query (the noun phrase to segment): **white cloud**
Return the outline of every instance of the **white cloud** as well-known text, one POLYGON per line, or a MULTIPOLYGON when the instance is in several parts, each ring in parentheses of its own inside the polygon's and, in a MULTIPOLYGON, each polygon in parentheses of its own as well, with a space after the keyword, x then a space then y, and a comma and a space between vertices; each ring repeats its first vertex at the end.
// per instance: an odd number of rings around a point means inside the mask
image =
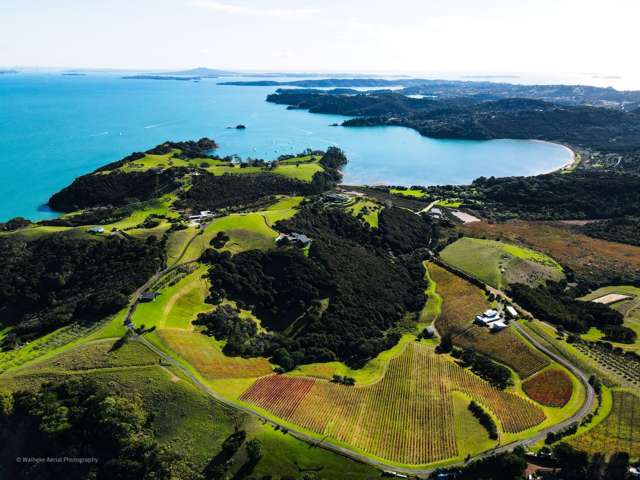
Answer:
POLYGON ((192 4, 196 7, 233 15, 246 16, 254 16, 259 17, 264 16, 286 18, 298 18, 309 17, 316 13, 317 10, 300 8, 259 8, 243 5, 237 5, 210 0, 194 0, 192 4))

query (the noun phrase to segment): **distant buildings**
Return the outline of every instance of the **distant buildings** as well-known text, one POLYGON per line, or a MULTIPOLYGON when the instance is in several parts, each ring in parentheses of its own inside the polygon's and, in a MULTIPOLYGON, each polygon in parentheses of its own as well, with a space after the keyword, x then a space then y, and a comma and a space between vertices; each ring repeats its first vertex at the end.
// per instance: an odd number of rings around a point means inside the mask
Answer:
POLYGON ((92 234, 100 234, 105 232, 104 228, 100 226, 94 226, 89 229, 88 232, 92 234))

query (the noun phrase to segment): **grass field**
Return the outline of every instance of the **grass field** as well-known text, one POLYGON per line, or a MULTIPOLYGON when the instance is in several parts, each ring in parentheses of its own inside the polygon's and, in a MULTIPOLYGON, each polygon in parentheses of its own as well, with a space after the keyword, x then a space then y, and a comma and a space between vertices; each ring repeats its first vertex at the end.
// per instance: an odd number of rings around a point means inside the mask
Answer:
POLYGON ((371 200, 367 199, 357 198, 353 204, 347 207, 347 211, 353 215, 353 216, 361 218, 362 221, 373 228, 377 228, 379 221, 379 213, 383 208, 383 206, 371 200))
POLYGON ((560 281, 564 276, 561 266, 551 258, 539 252, 530 249, 507 243, 468 237, 463 237, 445 248, 441 253, 441 258, 447 263, 495 288, 503 288, 511 283, 523 283, 531 285, 543 284, 547 280, 560 281))
MULTIPOLYGON (((170 233, 168 237, 166 246, 167 262, 169 266, 175 264, 191 239, 199 232, 195 227, 189 227, 183 230, 178 230, 170 233)), ((195 260, 192 253, 191 256, 184 258, 181 261, 195 260)))
POLYGON ((348 387, 310 378, 273 375, 259 379, 241 396, 241 400, 264 409, 282 418, 319 434, 324 435, 378 457, 402 464, 428 464, 456 457, 466 452, 460 452, 455 437, 455 419, 452 391, 462 391, 488 407, 496 415, 504 432, 515 433, 528 429, 544 421, 545 414, 531 403, 514 394, 497 390, 455 363, 434 353, 433 346, 410 342, 402 355, 391 360, 383 379, 369 386, 348 387))
MULTIPOLYGON (((626 350, 636 350, 640 349, 640 288, 628 285, 613 285, 598 289, 581 298, 582 300, 589 301, 602 297, 609 294, 618 294, 627 295, 633 298, 617 302, 609 306, 624 315, 624 325, 636 332, 637 338, 635 344, 626 344, 614 342, 610 342, 616 347, 620 347, 626 350)), ((592 327, 588 333, 582 336, 585 340, 596 341, 602 339, 604 334, 597 329, 592 327)))
POLYGON ((421 198, 425 196, 426 194, 422 190, 416 189, 404 189, 392 188, 388 191, 392 194, 399 195, 416 198, 421 198))
POLYGON ((609 455, 619 451, 629 452, 631 458, 640 458, 640 399, 637 394, 622 390, 612 390, 613 400, 612 408, 608 416, 599 424, 584 434, 571 440, 572 445, 592 453, 601 452, 609 455))
POLYGON ((455 390, 452 394, 454 409, 456 439, 460 452, 465 452, 472 455, 486 451, 496 446, 499 441, 490 439, 487 431, 468 409, 471 399, 468 395, 455 390))
POLYGON ((144 325, 146 327, 192 329, 191 321, 195 319, 199 313, 210 311, 214 306, 205 303, 209 288, 209 281, 203 277, 208 269, 204 266, 200 266, 179 280, 175 284, 161 290, 159 295, 153 302, 139 303, 133 315, 132 320, 136 326, 144 325))
POLYGON ((430 325, 437 319, 441 312, 442 304, 443 300, 441 295, 437 291, 437 284, 431 277, 429 273, 429 262, 425 261, 423 265, 425 269, 425 279, 428 284, 425 294, 427 301, 423 309, 420 314, 419 321, 421 324, 430 325))
POLYGON ((491 306, 485 295, 480 289, 437 265, 429 262, 428 267, 430 276, 437 285, 436 291, 440 294, 443 300, 440 314, 435 324, 441 335, 448 333, 452 335, 453 343, 464 348, 470 348, 489 356, 513 368, 521 378, 525 378, 547 366, 549 362, 546 357, 528 345, 514 330, 510 328, 494 333, 485 328, 473 324, 473 320, 477 314, 482 312, 491 306))
POLYGON ((472 223, 461 227, 462 231, 471 236, 493 238, 499 238, 540 251, 552 257, 563 265, 572 269, 578 278, 583 277, 593 279, 600 283, 618 278, 625 277, 633 278, 640 269, 640 247, 606 241, 592 238, 577 232, 573 226, 555 222, 547 222, 510 221, 501 223, 490 224, 485 222, 472 223))
MULTIPOLYGON (((245 250, 258 249, 267 249, 275 247, 275 240, 278 234, 272 227, 276 222, 290 218, 296 213, 297 209, 304 197, 283 197, 266 209, 258 212, 231 214, 226 216, 213 219, 189 246, 182 260, 187 261, 199 258, 204 251, 210 247, 210 241, 220 232, 224 232, 231 238, 222 249, 235 254, 245 250)), ((178 251, 181 245, 170 245, 172 253, 178 251)), ((174 242, 179 244, 179 239, 174 242)))

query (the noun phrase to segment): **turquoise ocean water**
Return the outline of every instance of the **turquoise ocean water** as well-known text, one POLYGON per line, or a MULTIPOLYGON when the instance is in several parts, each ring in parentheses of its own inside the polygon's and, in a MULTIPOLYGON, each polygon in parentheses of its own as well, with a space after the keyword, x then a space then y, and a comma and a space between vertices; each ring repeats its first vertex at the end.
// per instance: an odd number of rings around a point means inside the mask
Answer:
POLYGON ((68 184, 76 177, 135 151, 145 150, 165 140, 186 140, 209 136, 221 145, 217 153, 272 159, 281 154, 336 145, 344 149, 350 160, 345 173, 345 182, 356 184, 465 184, 479 176, 529 175, 551 171, 571 161, 571 153, 561 146, 538 142, 509 140, 481 141, 438 140, 422 137, 413 130, 397 127, 348 128, 329 126, 346 118, 337 116, 312 114, 304 111, 287 111, 285 107, 264 102, 266 95, 275 91, 274 87, 237 87, 216 85, 215 78, 199 82, 143 80, 122 80, 119 75, 99 74, 83 76, 63 76, 59 74, 0 75, 0 222, 19 215, 35 220, 57 215, 43 207, 50 195, 68 184), (247 125, 247 130, 227 129, 240 123, 247 125))

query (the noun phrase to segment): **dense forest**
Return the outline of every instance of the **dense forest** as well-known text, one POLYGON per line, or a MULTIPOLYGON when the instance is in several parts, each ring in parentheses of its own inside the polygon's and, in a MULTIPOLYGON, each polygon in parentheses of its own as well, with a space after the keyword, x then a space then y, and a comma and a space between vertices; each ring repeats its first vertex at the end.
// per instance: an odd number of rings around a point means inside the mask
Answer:
POLYGON ((88 379, 70 379, 60 383, 45 383, 35 392, 23 391, 12 394, 0 392, 0 477, 8 479, 58 480, 62 478, 70 480, 101 479, 124 480, 146 480, 176 478, 194 480, 203 478, 186 460, 168 447, 158 446, 151 425, 153 412, 147 411, 140 400, 113 395, 88 379), (26 452, 28 457, 61 460, 40 462, 16 461, 15 452, 26 452), (82 462, 73 459, 87 459, 82 462))
MULTIPOLYGON (((277 224, 280 231, 304 233, 312 239, 308 257, 295 248, 285 248, 267 252, 247 251, 234 256, 209 250, 202 259, 213 264, 210 273, 213 285, 209 301, 217 303, 225 296, 252 310, 274 334, 258 336, 248 330, 229 332, 228 321, 210 314, 201 317, 199 322, 208 326, 210 332, 218 337, 231 338, 228 350, 247 356, 269 355, 286 369, 294 368, 295 364, 340 359, 354 366, 359 366, 397 341, 398 336, 386 334, 406 313, 419 310, 424 303, 424 271, 418 257, 401 255, 408 249, 398 241, 399 231, 405 231, 411 247, 427 246, 430 238, 430 224, 423 217, 394 208, 385 209, 380 230, 372 231, 352 216, 340 210, 325 210, 308 207, 291 219, 277 224)), ((225 317, 234 314, 224 310, 225 317)))
POLYGON ((53 195, 49 200, 48 204, 54 211, 69 212, 86 208, 102 206, 121 206, 138 201, 142 201, 151 199, 173 190, 179 186, 177 179, 180 173, 179 169, 169 169, 159 173, 153 171, 133 172, 123 172, 119 171, 103 174, 90 174, 79 177, 68 186, 53 195))
POLYGON ((483 212, 492 218, 499 219, 515 218, 539 220, 544 219, 601 219, 640 214, 640 176, 627 174, 586 172, 575 172, 571 175, 551 174, 529 177, 479 178, 467 187, 460 187, 460 192, 464 195, 469 194, 468 199, 480 202, 483 212))
POLYGON ((579 229, 584 233, 592 237, 617 242, 640 246, 640 217, 628 217, 601 220, 584 225, 579 229))
POLYGON ((112 237, 99 240, 76 239, 57 235, 51 235, 28 241, 7 237, 0 237, 0 256, 3 260, 0 265, 0 316, 13 327, 10 334, 5 337, 3 346, 7 348, 76 321, 95 321, 118 311, 126 305, 130 294, 156 272, 163 260, 163 245, 152 236, 146 241, 131 240, 112 237))

